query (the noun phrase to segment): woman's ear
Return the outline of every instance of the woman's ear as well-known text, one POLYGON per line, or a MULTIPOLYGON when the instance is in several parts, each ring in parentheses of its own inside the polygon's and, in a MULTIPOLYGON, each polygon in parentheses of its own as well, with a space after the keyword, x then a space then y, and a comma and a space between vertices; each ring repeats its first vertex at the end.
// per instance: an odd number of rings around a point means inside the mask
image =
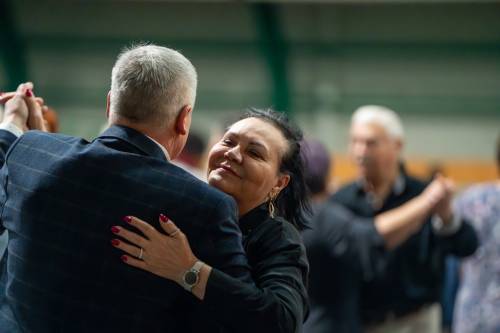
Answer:
POLYGON ((281 174, 278 179, 275 185, 272 190, 273 193, 276 193, 276 196, 288 185, 291 178, 289 174, 281 174))
POLYGON ((182 135, 186 135, 189 131, 190 126, 191 122, 191 113, 192 109, 191 105, 185 105, 180 111, 176 119, 175 125, 175 129, 178 134, 182 135))

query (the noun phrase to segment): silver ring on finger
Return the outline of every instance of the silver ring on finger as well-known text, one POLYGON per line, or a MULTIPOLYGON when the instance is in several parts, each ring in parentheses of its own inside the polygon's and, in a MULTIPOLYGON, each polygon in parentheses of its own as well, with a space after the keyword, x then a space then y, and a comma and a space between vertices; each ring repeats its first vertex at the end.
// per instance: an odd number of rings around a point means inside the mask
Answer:
POLYGON ((138 256, 138 259, 142 260, 143 258, 143 252, 144 254, 143 248, 140 248, 140 252, 138 256))

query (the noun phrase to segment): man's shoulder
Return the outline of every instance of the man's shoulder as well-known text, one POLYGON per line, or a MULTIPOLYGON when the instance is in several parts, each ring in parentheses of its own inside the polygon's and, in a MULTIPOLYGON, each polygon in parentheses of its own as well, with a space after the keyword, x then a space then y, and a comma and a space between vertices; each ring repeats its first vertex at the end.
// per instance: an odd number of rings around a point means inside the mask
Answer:
POLYGON ((186 216, 196 217, 200 224, 205 224, 205 228, 211 228, 214 221, 223 221, 229 218, 234 222, 236 221, 237 211, 236 203, 232 197, 225 193, 209 185, 183 169, 169 162, 162 161, 152 158, 148 158, 140 168, 136 169, 132 167, 124 172, 129 176, 146 185, 141 188, 137 188, 137 193, 144 192, 146 196, 159 197, 165 199, 158 200, 154 199, 155 202, 168 208, 181 212, 186 216))
POLYGON ((71 146, 75 143, 79 142, 84 143, 89 143, 85 139, 78 137, 57 133, 49 133, 36 130, 26 131, 22 136, 20 136, 17 141, 17 145, 34 147, 38 150, 49 150, 58 147, 58 148, 71 146))
POLYGON ((342 203, 352 200, 357 194, 359 191, 359 186, 358 182, 354 181, 349 183, 348 183, 339 189, 330 197, 330 201, 342 203))
POLYGON ((28 162, 35 163, 32 161, 42 159, 44 160, 49 159, 49 160, 60 157, 77 144, 79 143, 84 144, 88 143, 85 139, 61 134, 49 133, 38 131, 28 131, 19 137, 10 147, 7 161, 18 160, 22 160, 25 165, 28 162))
POLYGON ((81 138, 64 134, 58 133, 53 133, 45 132, 37 130, 32 130, 25 132, 20 138, 24 140, 60 140, 67 141, 76 140, 80 140, 81 138))
POLYGON ((235 204, 233 198, 227 194, 201 180, 187 171, 171 163, 166 163, 168 164, 164 167, 169 169, 169 172, 173 172, 178 180, 186 185, 186 191, 189 191, 193 197, 197 198, 208 204, 208 206, 214 207, 218 207, 219 209, 230 208, 235 204))

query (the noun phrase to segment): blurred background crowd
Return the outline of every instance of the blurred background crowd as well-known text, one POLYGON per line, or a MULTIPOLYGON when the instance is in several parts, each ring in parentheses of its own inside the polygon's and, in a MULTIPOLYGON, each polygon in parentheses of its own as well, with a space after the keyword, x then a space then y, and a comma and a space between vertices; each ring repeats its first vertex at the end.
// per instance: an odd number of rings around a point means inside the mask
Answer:
MULTIPOLYGON (((397 158, 406 173, 428 182, 438 173, 454 181, 452 205, 455 214, 467 219, 479 238, 479 247, 473 256, 464 260, 446 255, 444 266, 431 273, 439 272, 439 280, 433 280, 440 299, 427 299, 424 304, 440 303, 440 324, 444 330, 460 332, 500 332, 500 220, 498 172, 498 139, 500 128, 500 3, 493 1, 378 0, 374 1, 341 0, 321 1, 129 1, 111 0, 65 1, 1 0, 0 5, 0 91, 13 91, 20 82, 33 81, 37 92, 51 108, 48 121, 53 131, 90 138, 95 137, 105 126, 105 105, 110 83, 109 71, 123 46, 142 41, 151 42, 180 50, 197 68, 199 79, 196 111, 188 144, 177 162, 203 179, 206 150, 240 111, 248 107, 270 107, 287 113, 305 132, 310 186, 318 206, 344 185, 358 178, 360 165, 353 163, 351 116, 363 105, 381 105, 397 112, 404 127, 404 135, 398 138, 403 144, 397 158), (453 309, 458 289, 466 284, 485 287, 483 296, 469 290, 459 292, 460 309, 453 309)), ((374 319, 377 325, 408 316, 391 310, 374 319)), ((379 332, 407 332, 393 326, 379 332)), ((311 319, 322 318, 314 309, 314 296, 311 319)), ((411 308, 410 315, 423 310, 420 305, 411 308)), ((321 330, 305 324, 312 333, 321 330)), ((414 287, 402 284, 406 292, 414 287)), ((396 272, 409 273, 398 266, 396 272)), ((342 194, 337 194, 337 201, 342 202, 342 194)), ((386 210, 378 206, 374 213, 386 210)), ((371 323, 363 323, 373 332, 371 323)), ((418 257, 418 251, 407 255, 418 257)))

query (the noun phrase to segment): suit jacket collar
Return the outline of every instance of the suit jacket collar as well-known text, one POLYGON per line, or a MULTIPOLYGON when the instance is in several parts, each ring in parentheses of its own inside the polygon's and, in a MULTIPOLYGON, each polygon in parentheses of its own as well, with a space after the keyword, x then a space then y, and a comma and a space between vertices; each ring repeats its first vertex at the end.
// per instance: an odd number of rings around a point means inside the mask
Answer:
POLYGON ((167 162, 168 161, 164 153, 157 143, 153 141, 146 135, 134 129, 125 126, 119 125, 113 125, 103 132, 98 138, 117 138, 126 142, 132 145, 147 155, 163 160, 167 162))

